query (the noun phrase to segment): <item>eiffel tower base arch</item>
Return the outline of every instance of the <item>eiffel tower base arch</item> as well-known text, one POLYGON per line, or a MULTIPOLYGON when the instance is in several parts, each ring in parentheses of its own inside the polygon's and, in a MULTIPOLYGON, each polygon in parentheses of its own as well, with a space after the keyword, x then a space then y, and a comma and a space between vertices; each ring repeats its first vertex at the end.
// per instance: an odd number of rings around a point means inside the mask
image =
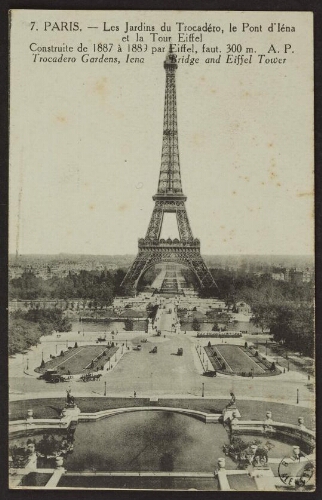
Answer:
POLYGON ((151 267, 160 263, 175 263, 183 265, 191 270, 197 278, 200 289, 213 287, 215 291, 217 288, 212 276, 203 259, 200 253, 200 243, 197 238, 192 242, 179 242, 168 240, 166 242, 158 241, 151 243, 141 239, 139 242, 139 251, 136 258, 124 279, 122 285, 126 289, 135 293, 139 281, 142 275, 151 267))

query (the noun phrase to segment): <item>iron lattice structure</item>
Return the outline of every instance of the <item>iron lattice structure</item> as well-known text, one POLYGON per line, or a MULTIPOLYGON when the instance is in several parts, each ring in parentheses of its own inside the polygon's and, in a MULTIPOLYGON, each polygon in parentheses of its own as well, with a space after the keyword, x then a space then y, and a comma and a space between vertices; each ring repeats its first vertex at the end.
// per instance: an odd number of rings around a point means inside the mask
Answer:
POLYGON ((136 288, 138 281, 148 268, 163 262, 173 262, 185 265, 195 274, 201 288, 217 286, 200 253, 200 240, 193 237, 185 205, 186 197, 182 192, 178 140, 176 92, 175 74, 178 66, 175 55, 169 52, 164 63, 164 68, 166 72, 166 79, 161 167, 158 184, 157 194, 153 196, 155 204, 145 238, 138 239, 138 255, 124 278, 122 285, 136 288), (160 239, 164 213, 175 213, 178 227, 179 239, 169 240, 160 239))

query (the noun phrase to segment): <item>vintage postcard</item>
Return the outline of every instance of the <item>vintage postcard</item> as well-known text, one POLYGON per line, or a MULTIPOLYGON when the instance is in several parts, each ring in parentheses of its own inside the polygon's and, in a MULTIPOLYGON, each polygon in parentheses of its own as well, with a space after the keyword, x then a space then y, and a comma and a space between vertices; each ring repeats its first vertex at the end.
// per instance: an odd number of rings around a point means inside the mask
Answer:
POLYGON ((106 11, 12 10, 10 14, 10 117, 9 360, 9 487, 13 489, 88 489, 306 492, 315 490, 314 253, 313 13, 308 12, 106 11))

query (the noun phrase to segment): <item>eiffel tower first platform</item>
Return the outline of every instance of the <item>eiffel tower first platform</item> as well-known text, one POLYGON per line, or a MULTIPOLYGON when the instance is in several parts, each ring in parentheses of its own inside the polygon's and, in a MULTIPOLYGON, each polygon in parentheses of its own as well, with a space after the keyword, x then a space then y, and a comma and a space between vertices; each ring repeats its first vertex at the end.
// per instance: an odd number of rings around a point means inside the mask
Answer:
POLYGON ((197 278, 200 288, 218 288, 200 253, 200 240, 193 237, 185 205, 187 198, 183 193, 182 189, 179 158, 175 75, 177 68, 176 56, 170 51, 167 55, 164 64, 166 75, 163 134, 161 165, 157 193, 153 197, 155 204, 145 238, 139 239, 137 256, 122 282, 123 287, 135 290, 141 276, 151 267, 159 263, 176 263, 181 264, 189 268, 197 278), (160 239, 164 213, 175 213, 179 232, 179 239, 160 239))

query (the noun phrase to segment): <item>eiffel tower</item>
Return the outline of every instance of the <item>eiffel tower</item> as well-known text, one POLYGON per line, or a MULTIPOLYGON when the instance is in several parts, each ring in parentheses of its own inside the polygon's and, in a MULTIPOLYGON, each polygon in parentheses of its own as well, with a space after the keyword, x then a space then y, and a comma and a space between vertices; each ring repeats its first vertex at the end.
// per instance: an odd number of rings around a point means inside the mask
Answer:
POLYGON ((126 286, 135 290, 140 277, 151 267, 159 263, 169 262, 181 264, 189 268, 197 278, 200 288, 218 287, 215 282, 200 253, 200 240, 193 237, 185 205, 187 198, 183 193, 181 181, 178 140, 176 92, 175 74, 177 69, 176 55, 171 52, 171 46, 164 62, 164 68, 166 72, 166 80, 161 164, 157 193, 153 197, 155 204, 145 238, 139 239, 137 256, 122 282, 122 286, 126 286), (164 213, 175 213, 179 232, 179 239, 160 239, 164 213))

